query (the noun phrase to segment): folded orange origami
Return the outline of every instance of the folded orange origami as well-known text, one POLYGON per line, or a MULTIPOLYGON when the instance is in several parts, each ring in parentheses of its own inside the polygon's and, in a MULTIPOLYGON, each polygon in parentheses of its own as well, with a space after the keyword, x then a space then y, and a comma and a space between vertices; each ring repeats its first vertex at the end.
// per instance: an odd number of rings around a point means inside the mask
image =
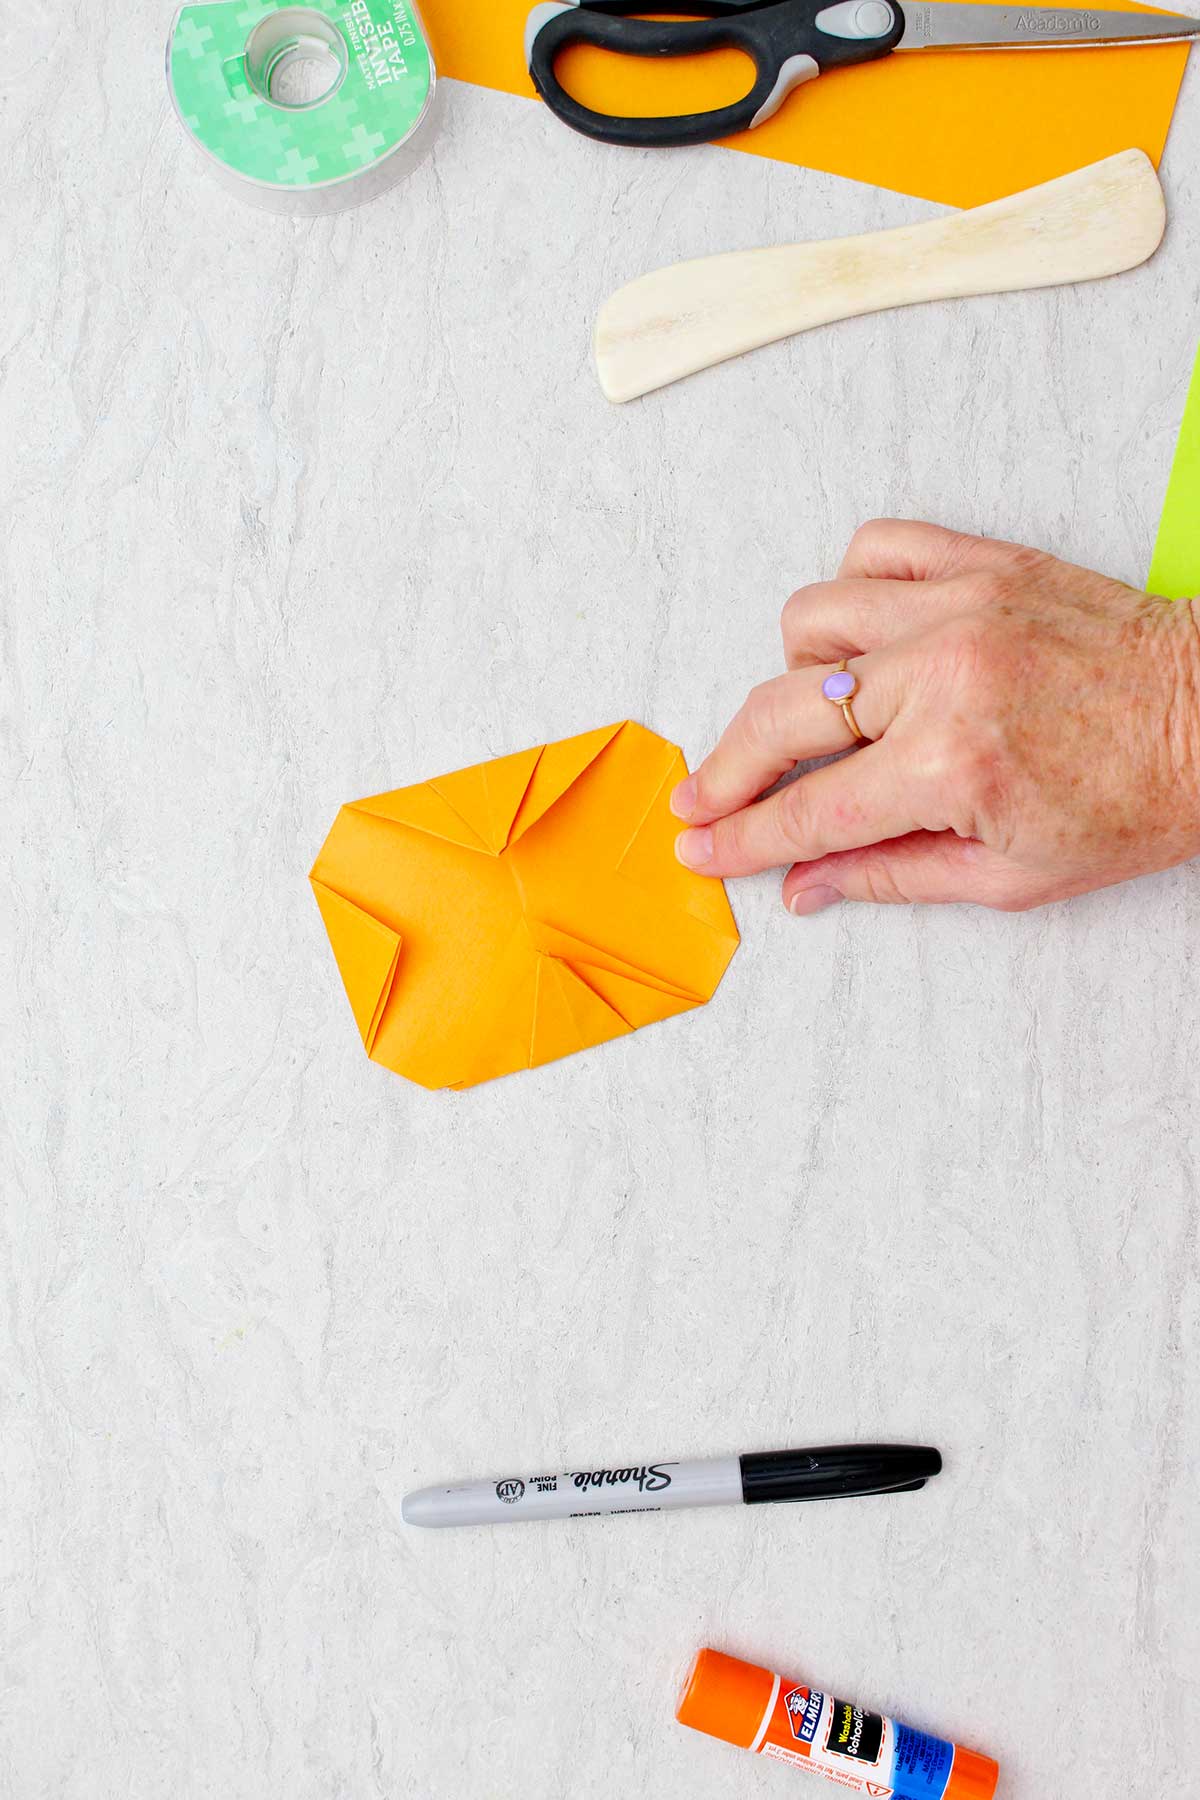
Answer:
POLYGON ((669 812, 668 795, 687 770, 681 751, 658 736, 627 721, 343 806, 311 872, 312 884, 365 1048, 372 1059, 429 1088, 464 1088, 506 1073, 542 1064, 703 1004, 713 995, 739 940, 722 883, 684 869, 672 854, 678 823, 669 812))

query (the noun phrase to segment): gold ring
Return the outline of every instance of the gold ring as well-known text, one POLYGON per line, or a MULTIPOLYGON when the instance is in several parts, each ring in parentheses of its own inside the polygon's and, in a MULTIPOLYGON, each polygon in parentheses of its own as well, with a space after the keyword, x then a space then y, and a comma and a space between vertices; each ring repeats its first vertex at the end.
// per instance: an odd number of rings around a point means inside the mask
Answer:
POLYGON ((851 702, 858 688, 857 676, 847 668, 847 659, 843 658, 837 665, 835 670, 823 680, 821 691, 823 696, 841 710, 848 726, 857 741, 866 741, 866 734, 862 732, 855 717, 851 702))

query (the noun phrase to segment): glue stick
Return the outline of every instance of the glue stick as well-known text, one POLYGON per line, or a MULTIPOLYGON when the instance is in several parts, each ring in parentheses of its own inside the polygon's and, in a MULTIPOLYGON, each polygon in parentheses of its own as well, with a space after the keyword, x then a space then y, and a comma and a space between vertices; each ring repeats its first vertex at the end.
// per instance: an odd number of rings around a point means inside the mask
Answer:
POLYGON ((889 1800, 992 1800, 999 1774, 997 1762, 974 1752, 736 1658, 706 1647, 698 1653, 685 1683, 675 1714, 679 1722, 756 1753, 821 1775, 846 1792, 889 1800))

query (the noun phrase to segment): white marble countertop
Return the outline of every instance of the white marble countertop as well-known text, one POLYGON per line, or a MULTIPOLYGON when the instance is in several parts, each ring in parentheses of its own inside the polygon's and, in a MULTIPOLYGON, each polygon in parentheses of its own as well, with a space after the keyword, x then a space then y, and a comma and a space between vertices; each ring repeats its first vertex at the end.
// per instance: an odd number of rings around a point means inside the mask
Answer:
POLYGON ((820 330, 619 410, 602 400, 588 361, 594 307, 623 278, 683 255, 930 217, 925 204, 719 150, 650 157, 579 141, 530 103, 451 85, 436 155, 390 198, 330 222, 276 220, 231 203, 192 162, 162 92, 163 7, 56 9, 35 0, 28 34, 8 49, 2 297, 4 527, 0 731, 7 845, 1 998, 7 1079, 0 1134, 3 1249, 0 1792, 17 1800, 423 1800, 786 1795, 791 1777, 673 1725, 676 1678, 705 1641, 813 1679, 1001 1757, 1003 1800, 1141 1800, 1195 1792, 1199 1717, 1197 1156, 1199 867, 1027 917, 857 908, 792 922, 770 878, 735 888, 744 946, 709 1008, 544 1070, 455 1096, 419 1092, 365 1060, 304 876, 339 801, 630 715, 701 754, 751 683, 777 667, 777 611, 794 584, 829 573, 859 519, 892 511, 1029 540, 1135 581, 1144 576, 1200 322, 1200 69, 1191 68, 1164 166, 1170 236, 1150 266, 1106 284, 918 309, 820 330), (937 1442, 947 1470, 923 1495, 834 1505, 428 1535, 401 1526, 402 1491, 438 1478, 877 1436, 937 1442))

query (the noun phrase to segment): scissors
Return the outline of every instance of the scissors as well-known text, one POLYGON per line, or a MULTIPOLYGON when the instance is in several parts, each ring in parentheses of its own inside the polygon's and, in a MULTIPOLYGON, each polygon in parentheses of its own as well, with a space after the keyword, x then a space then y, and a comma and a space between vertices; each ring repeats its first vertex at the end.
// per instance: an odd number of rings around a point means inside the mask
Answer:
POLYGON ((534 84, 553 112, 577 131, 604 142, 641 148, 698 144, 756 126, 772 116, 795 88, 826 71, 878 59, 893 52, 1141 44, 1187 39, 1200 35, 1200 19, 1183 15, 960 3, 956 0, 832 0, 644 0, 542 0, 527 17, 525 55, 534 84), (574 44, 589 44, 615 53, 668 59, 732 47, 746 54, 755 67, 751 90, 737 102, 704 112, 663 117, 625 117, 597 112, 574 99, 557 80, 554 67, 560 54, 574 44), (652 20, 631 15, 648 11, 693 15, 687 19, 652 20))

